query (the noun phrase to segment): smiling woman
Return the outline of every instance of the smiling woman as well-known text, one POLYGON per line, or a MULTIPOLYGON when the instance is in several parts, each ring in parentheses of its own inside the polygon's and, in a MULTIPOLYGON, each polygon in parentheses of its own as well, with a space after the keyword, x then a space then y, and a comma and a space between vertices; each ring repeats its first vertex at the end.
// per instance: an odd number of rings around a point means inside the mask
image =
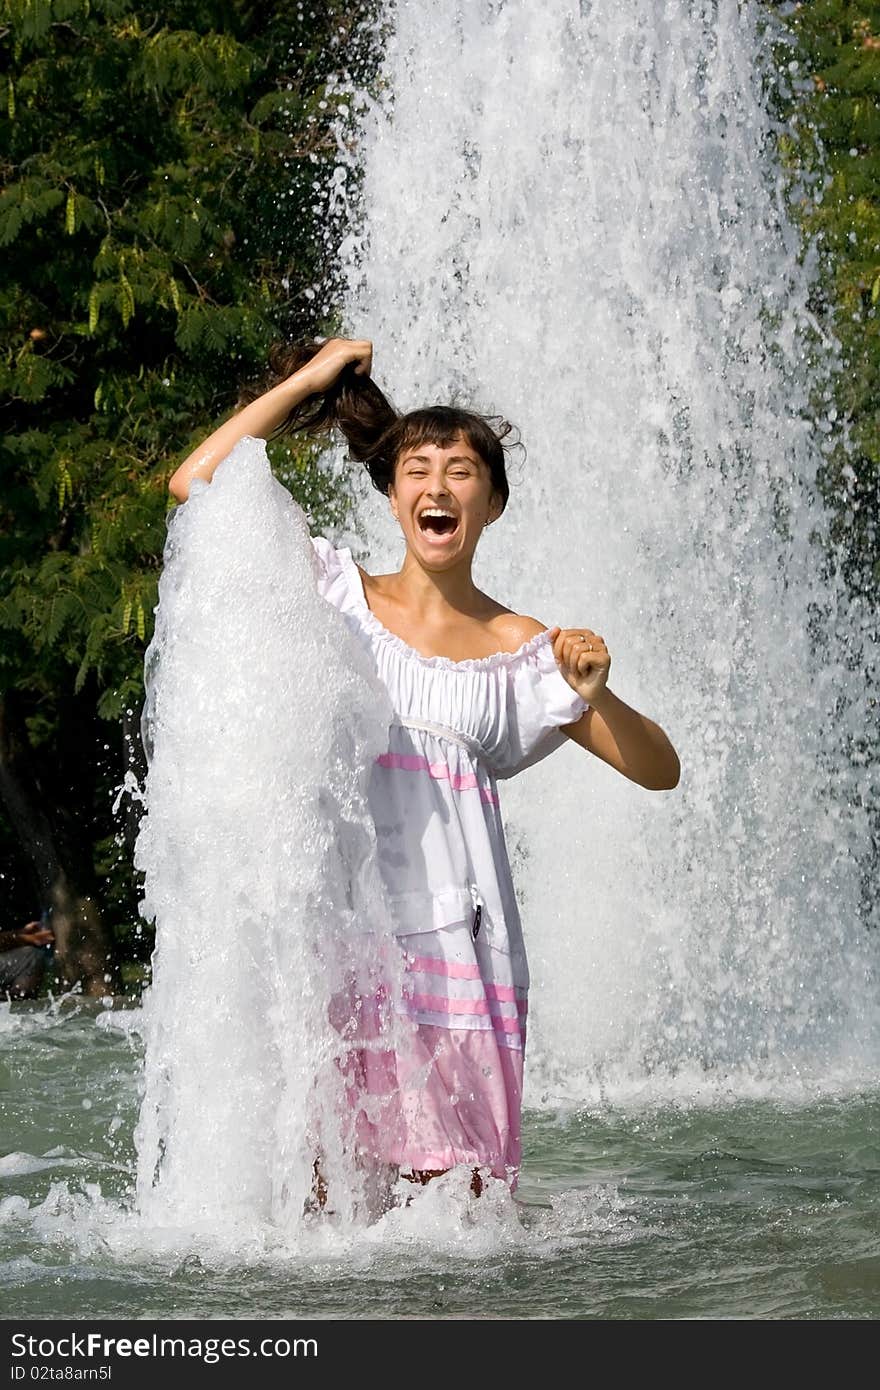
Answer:
MULTIPOLYGON (((386 748, 370 771, 369 793, 382 871, 403 956, 405 990, 396 1007, 412 1022, 411 1043, 380 1068, 369 1052, 351 1051, 348 1074, 363 1155, 417 1183, 461 1164, 470 1168, 476 1193, 489 1175, 516 1185, 521 1156, 520 1117, 529 975, 499 803, 498 783, 547 755, 570 738, 646 788, 669 789, 678 782, 678 757, 662 730, 606 689, 611 660, 603 639, 586 627, 566 632, 514 612, 473 585, 471 564, 483 529, 501 516, 509 497, 504 442, 513 427, 499 418, 437 404, 399 416, 371 378, 372 344, 333 338, 327 344, 281 349, 271 359, 278 379, 265 393, 251 399, 182 463, 170 482, 173 495, 185 501, 193 478, 210 479, 218 464, 247 433, 264 439, 293 428, 318 433, 338 427, 389 503, 407 546, 400 571, 374 577, 356 565, 349 550, 313 536, 317 588, 364 644, 395 710, 386 748)), ((316 1201, 322 1205, 327 1191, 316 1163, 316 1201)), ((369 1002, 351 1000, 353 1016, 369 1002)))
MULTIPOLYGON (((481 524, 486 527, 500 512, 501 506, 491 473, 474 449, 469 448, 462 432, 447 448, 422 442, 417 453, 402 453, 395 471, 395 481, 389 485, 388 492, 396 520, 402 521, 400 507, 402 502, 405 510, 412 510, 418 530, 425 538, 442 544, 463 535, 470 508, 467 503, 482 499, 484 476, 488 473, 490 492, 489 508, 481 524)), ((466 417, 459 422, 449 421, 449 429, 458 423, 462 431, 468 427, 466 417)), ((477 517, 482 514, 478 504, 477 517)))

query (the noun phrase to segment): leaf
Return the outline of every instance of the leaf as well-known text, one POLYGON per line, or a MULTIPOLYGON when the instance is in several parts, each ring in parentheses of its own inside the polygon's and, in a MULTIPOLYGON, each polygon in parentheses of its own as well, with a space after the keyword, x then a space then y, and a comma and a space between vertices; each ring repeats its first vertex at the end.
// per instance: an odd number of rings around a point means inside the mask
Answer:
POLYGON ((43 219, 64 201, 64 195, 61 189, 53 186, 43 178, 27 178, 4 189, 0 195, 0 245, 7 245, 14 241, 24 226, 43 219))
POLYGON ((52 597, 49 607, 49 614, 43 625, 41 643, 50 646, 54 645, 62 631, 67 621, 75 615, 79 605, 75 594, 71 592, 60 592, 52 597))
POLYGON ((100 308, 99 301, 99 287, 96 281, 91 288, 89 299, 89 333, 93 335, 98 325, 100 308))
POLYGON ((879 274, 875 280, 874 280, 871 291, 871 300, 872 304, 876 304, 880 298, 880 276, 879 274))
POLYGON ((74 693, 78 694, 81 690, 84 684, 92 663, 90 655, 87 651, 80 665, 77 672, 74 684, 74 693))
POLYGON ((76 195, 75 191, 72 187, 68 192, 66 207, 65 222, 65 229, 68 235, 73 235, 76 230, 76 195))
POLYGON ((15 118, 15 93, 13 80, 10 74, 7 80, 7 107, 8 119, 12 122, 15 118))
POLYGON ((123 327, 127 327, 135 312, 135 304, 133 292, 129 280, 125 274, 121 272, 119 282, 119 309, 123 324, 123 327))
POLYGON ((71 477, 66 462, 62 461, 59 466, 58 493, 58 504, 59 510, 63 510, 66 498, 72 498, 73 489, 71 477))
POLYGON ((145 636, 145 615, 142 603, 138 598, 137 609, 137 632, 140 640, 144 642, 145 636))

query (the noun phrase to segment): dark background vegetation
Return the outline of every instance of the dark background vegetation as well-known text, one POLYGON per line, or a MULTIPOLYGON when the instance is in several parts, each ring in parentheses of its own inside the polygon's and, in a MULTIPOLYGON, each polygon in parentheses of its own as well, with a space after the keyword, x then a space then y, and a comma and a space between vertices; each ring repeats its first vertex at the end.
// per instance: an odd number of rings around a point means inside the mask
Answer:
MULTIPOLYGON (((333 333, 334 234, 324 214, 324 195, 336 156, 334 75, 369 80, 378 52, 363 23, 375 6, 350 0, 248 4, 233 0, 171 0, 159 9, 129 0, 0 0, 0 165, 2 435, 0 439, 0 925, 20 925, 51 906, 58 937, 59 976, 95 994, 135 985, 152 944, 137 915, 138 885, 131 866, 137 804, 123 796, 117 816, 110 809, 126 771, 144 772, 138 734, 144 650, 150 637, 169 501, 166 482, 182 457, 232 408, 239 384, 260 374, 269 343, 281 337, 333 333)), ((846 547, 849 582, 876 604, 880 567, 876 526, 880 456, 880 221, 877 135, 880 124, 880 6, 839 0, 762 6, 786 28, 778 62, 790 76, 777 87, 780 160, 797 188, 822 169, 824 188, 791 199, 805 239, 819 238, 824 271, 811 308, 842 342, 838 408, 850 424, 849 439, 829 460, 829 490, 846 547)), ((307 447, 275 445, 272 460, 319 530, 343 520, 349 500, 307 447)))

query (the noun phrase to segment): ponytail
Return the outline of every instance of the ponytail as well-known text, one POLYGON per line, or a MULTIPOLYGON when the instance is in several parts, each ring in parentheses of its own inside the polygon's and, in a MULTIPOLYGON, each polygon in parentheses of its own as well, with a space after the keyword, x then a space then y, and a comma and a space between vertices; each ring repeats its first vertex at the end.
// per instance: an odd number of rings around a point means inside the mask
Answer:
MULTIPOLYGON (((346 436, 352 458, 360 462, 367 460, 381 437, 400 417, 372 379, 356 373, 353 364, 347 364, 332 385, 322 392, 311 395, 294 407, 270 437, 277 438, 298 431, 312 436, 329 435, 336 426, 346 436)), ((317 342, 291 344, 277 343, 268 353, 269 379, 255 387, 242 389, 237 405, 244 406, 306 365, 326 344, 317 342)))
MULTIPOLYGON (((505 467, 505 450, 523 445, 502 443, 514 428, 500 416, 486 415, 452 406, 434 406, 399 414, 373 380, 355 372, 353 364, 347 364, 327 390, 313 394, 294 407, 269 438, 297 432, 313 436, 328 435, 337 427, 347 440, 350 458, 365 465, 375 488, 386 495, 393 480, 395 464, 402 451, 429 442, 445 447, 462 434, 489 468, 493 487, 500 495, 505 506, 510 492, 505 467)), ((325 344, 321 343, 274 344, 268 355, 270 377, 258 386, 241 390, 237 405, 244 406, 305 366, 325 344)))

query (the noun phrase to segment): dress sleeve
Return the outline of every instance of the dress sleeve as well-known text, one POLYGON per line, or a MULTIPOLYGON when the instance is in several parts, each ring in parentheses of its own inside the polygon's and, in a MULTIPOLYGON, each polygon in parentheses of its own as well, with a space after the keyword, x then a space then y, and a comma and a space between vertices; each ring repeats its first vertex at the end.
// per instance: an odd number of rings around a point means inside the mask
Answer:
POLYGON ((566 681, 558 666, 549 637, 542 632, 508 668, 507 709, 507 734, 496 761, 496 777, 509 777, 542 759, 567 741, 560 728, 579 719, 589 706, 566 681))
POLYGON ((336 608, 343 612, 351 612, 355 606, 355 597, 352 592, 350 565, 350 552, 338 550, 323 536, 311 536, 311 541, 314 553, 316 581, 319 593, 336 608))

